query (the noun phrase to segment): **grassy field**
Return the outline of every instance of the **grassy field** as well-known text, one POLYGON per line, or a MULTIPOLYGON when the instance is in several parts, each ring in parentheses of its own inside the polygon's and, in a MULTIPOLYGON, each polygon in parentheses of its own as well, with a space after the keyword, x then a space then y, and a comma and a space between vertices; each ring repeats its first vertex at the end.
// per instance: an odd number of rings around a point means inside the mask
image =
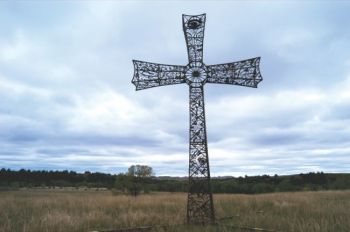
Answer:
MULTIPOLYGON (((158 193, 140 196, 136 198, 122 195, 116 196, 107 191, 61 190, 28 190, 0 192, 0 232, 13 232, 20 231, 37 232, 46 231, 50 232, 61 231, 88 231, 150 225, 179 224, 184 223, 186 208, 186 194, 172 193, 158 193)), ((229 216, 235 216, 231 219, 219 221, 220 223, 245 227, 256 227, 279 231, 322 232, 350 232, 350 191, 325 191, 317 192, 280 193, 254 195, 239 195, 219 194, 214 196, 216 214, 217 218, 229 216)), ((173 226, 166 231, 241 231, 223 227, 197 227, 173 226)))

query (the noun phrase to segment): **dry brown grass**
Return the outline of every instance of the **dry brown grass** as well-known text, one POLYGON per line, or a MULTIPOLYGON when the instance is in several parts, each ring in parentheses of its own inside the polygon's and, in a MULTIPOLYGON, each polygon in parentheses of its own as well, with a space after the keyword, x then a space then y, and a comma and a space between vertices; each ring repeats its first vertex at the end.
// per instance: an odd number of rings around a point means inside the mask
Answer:
MULTIPOLYGON (((186 194, 159 193, 134 197, 121 195, 113 196, 110 192, 49 190, 21 190, 23 191, 0 192, 0 231, 5 232, 76 231, 85 231, 149 225, 179 224, 184 223, 186 208, 186 194)), ((281 231, 320 232, 350 232, 350 191, 326 191, 319 192, 281 193, 254 195, 242 195, 222 194, 214 195, 217 218, 236 215, 233 219, 220 221, 221 223, 233 225, 266 228, 281 231)), ((205 228, 171 227, 170 231, 233 231, 230 229, 209 227, 205 228)))
POLYGON ((328 232, 332 231, 337 232, 343 231, 350 232, 350 191, 325 191, 323 192, 310 192, 288 193, 280 193, 256 195, 221 195, 217 197, 217 202, 216 207, 218 215, 232 214, 236 213, 240 216, 236 220, 236 224, 242 226, 246 226, 268 228, 280 231, 320 232, 328 232))

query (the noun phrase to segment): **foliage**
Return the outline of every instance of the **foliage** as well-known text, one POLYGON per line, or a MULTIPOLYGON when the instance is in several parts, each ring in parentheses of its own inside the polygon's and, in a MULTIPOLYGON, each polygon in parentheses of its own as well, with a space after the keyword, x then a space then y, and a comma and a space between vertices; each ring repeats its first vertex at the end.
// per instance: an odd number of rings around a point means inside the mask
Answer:
POLYGON ((154 173, 152 167, 150 167, 146 165, 133 165, 128 168, 128 172, 125 174, 118 174, 115 181, 114 188, 123 192, 127 192, 132 195, 136 197, 142 191, 145 193, 149 193, 150 188, 149 186, 151 181, 150 179, 154 173))
POLYGON ((73 171, 34 171, 22 169, 18 171, 3 168, 0 171, 0 186, 32 187, 40 187, 44 186, 51 187, 78 187, 83 186, 96 188, 101 187, 111 188, 113 185, 115 180, 115 176, 110 174, 98 173, 99 172, 93 173, 87 171, 84 173, 77 173, 73 171))
MULTIPOLYGON (((78 173, 71 171, 34 171, 22 169, 18 171, 3 168, 0 171, 0 190, 17 189, 23 187, 78 187, 82 186, 87 187, 102 187, 111 189, 113 188, 123 193, 129 192, 134 195, 144 192, 151 192, 155 191, 166 192, 187 192, 188 180, 186 177, 155 177, 151 168, 134 165, 130 167, 127 173, 122 173, 115 175, 100 173, 92 173, 87 171, 84 173, 78 173)), ((337 190, 350 189, 350 174, 328 174, 322 172, 312 173, 284 176, 270 175, 237 177, 212 178, 212 188, 214 193, 243 193, 250 194, 276 192, 295 191, 337 190)))
POLYGON ((154 174, 153 171, 152 167, 150 167, 146 165, 132 165, 128 168, 128 171, 127 175, 140 178, 145 178, 150 177, 154 174))

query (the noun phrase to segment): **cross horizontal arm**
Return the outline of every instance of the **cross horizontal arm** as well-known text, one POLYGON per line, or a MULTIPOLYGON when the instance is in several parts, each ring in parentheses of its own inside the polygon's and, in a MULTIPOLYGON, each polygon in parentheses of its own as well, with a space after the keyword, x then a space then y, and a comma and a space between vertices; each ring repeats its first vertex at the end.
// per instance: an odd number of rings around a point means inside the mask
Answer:
POLYGON ((141 61, 133 60, 134 68, 134 77, 133 75, 132 83, 136 86, 136 90, 140 90, 160 86, 176 84, 185 83, 185 66, 171 65, 160 64, 141 61))
POLYGON ((259 69, 260 57, 250 59, 231 63, 212 65, 207 66, 209 73, 206 83, 226 84, 237 85, 257 88, 258 83, 262 81, 262 77, 259 69))

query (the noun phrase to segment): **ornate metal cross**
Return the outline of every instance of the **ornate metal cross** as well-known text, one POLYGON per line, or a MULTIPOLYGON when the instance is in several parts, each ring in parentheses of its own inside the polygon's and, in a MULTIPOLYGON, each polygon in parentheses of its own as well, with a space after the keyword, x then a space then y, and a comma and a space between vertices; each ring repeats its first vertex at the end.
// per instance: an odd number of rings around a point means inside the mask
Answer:
POLYGON ((169 65, 133 60, 134 68, 134 74, 132 82, 136 86, 136 90, 141 90, 153 87, 185 83, 189 84, 190 112, 189 145, 189 184, 187 210, 187 222, 191 224, 206 224, 215 222, 213 200, 211 188, 207 142, 204 102, 204 95, 203 88, 205 83, 237 85, 256 88, 258 84, 262 79, 259 69, 259 65, 260 57, 250 59, 231 63, 212 65, 205 65, 203 62, 203 45, 206 14, 200 15, 183 15, 183 28, 186 41, 189 62, 186 66, 176 65, 169 65))

